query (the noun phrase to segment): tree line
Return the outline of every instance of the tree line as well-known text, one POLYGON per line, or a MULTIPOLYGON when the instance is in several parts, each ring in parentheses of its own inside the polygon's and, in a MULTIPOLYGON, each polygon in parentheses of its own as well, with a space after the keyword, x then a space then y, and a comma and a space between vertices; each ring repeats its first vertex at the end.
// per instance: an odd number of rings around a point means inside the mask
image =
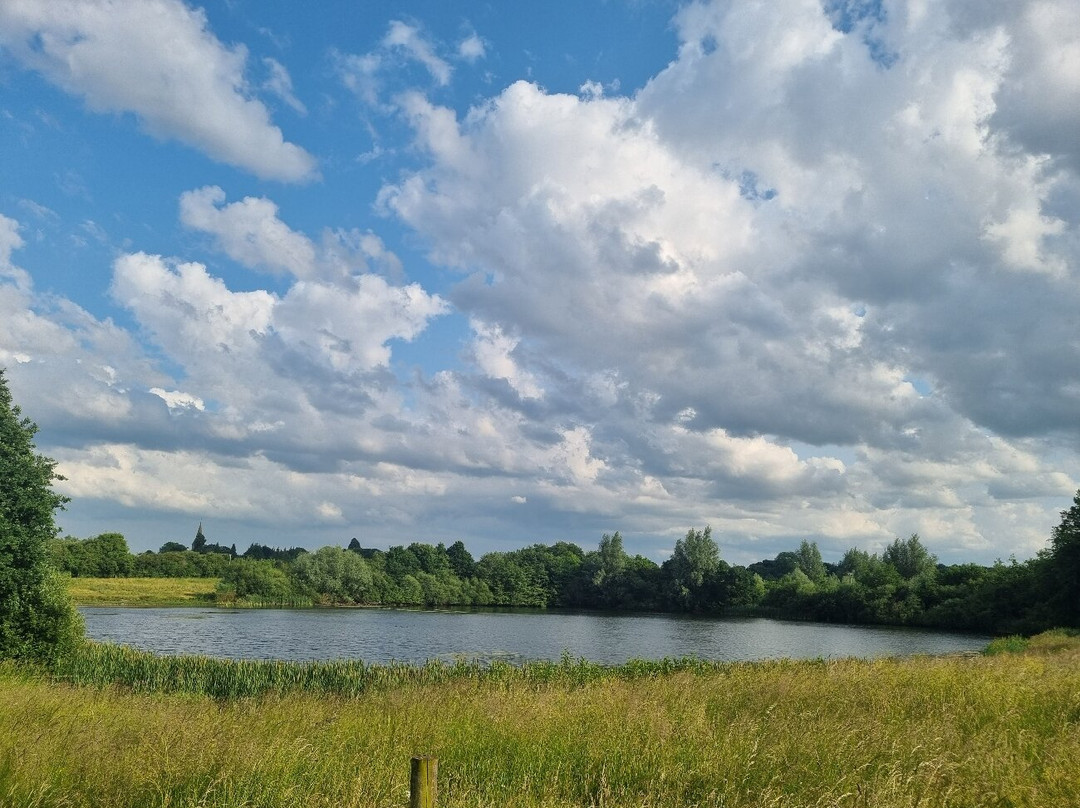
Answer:
POLYGON ((724 562, 710 528, 689 530, 662 564, 625 552, 620 533, 602 535, 597 549, 588 551, 569 541, 473 556, 460 540, 449 546, 416 542, 383 550, 364 547, 354 538, 348 547, 328 546, 310 553, 302 548, 278 549, 253 542, 242 555, 232 546, 208 542, 200 524, 191 547, 169 541, 156 552, 130 553, 123 535, 111 532, 89 539, 54 539, 48 546, 54 567, 76 577, 211 577, 220 579, 217 601, 271 605, 308 601, 325 605, 490 606, 759 615, 836 622, 923 626, 996 633, 1013 632, 1031 633, 1053 626, 1080 626, 1080 491, 1071 509, 1064 512, 1048 549, 1026 563, 940 565, 917 535, 895 540, 880 554, 853 548, 836 564, 825 563, 815 542, 803 541, 797 549, 744 567, 724 562))

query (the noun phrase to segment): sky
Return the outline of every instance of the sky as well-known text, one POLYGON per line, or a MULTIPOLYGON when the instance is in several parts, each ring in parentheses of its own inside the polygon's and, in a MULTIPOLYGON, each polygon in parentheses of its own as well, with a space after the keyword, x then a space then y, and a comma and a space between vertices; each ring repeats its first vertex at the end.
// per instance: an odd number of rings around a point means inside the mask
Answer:
POLYGON ((1080 5, 1073 0, 820 0, 755 1, 595 0, 533 4, 440 1, 267 3, 256 0, 1 0, 0 5, 0 360, 16 403, 38 424, 37 449, 56 460, 70 504, 57 518, 62 532, 82 538, 117 530, 136 552, 192 538, 200 521, 210 542, 315 548, 356 538, 366 547, 462 540, 474 554, 566 540, 592 550, 604 533, 621 531, 627 550, 661 562, 686 530, 710 525, 726 560, 744 565, 815 540, 829 562, 854 546, 875 552, 914 532, 945 564, 1030 558, 1043 547, 1080 484, 1080 5))

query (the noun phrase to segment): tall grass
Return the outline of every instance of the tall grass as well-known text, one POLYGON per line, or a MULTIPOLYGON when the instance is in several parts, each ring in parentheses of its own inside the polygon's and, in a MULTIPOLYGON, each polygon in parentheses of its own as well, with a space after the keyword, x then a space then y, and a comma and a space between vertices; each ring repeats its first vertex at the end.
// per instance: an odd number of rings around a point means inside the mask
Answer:
MULTIPOLYGON (((439 757, 441 808, 548 808, 552 806, 842 806, 846 808, 932 808, 950 806, 1074 806, 1080 803, 1080 641, 1072 637, 1035 638, 1025 652, 972 657, 711 664, 696 662, 638 663, 613 669, 572 660, 518 669, 472 664, 352 669, 360 688, 333 682, 349 665, 282 666, 329 676, 308 690, 264 689, 258 698, 213 699, 176 686, 189 662, 158 660, 177 679, 157 693, 157 677, 142 685, 75 686, 0 665, 0 806, 142 807, 404 806, 407 802, 409 755, 423 753, 439 757)), ((155 678, 154 663, 136 655, 117 663, 155 678)))

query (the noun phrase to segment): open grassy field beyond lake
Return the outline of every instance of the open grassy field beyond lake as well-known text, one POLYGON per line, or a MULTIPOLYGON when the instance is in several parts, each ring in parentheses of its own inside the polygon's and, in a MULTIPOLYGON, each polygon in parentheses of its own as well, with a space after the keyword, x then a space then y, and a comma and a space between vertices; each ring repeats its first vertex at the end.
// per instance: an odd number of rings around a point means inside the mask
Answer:
POLYGON ((220 579, 206 578, 80 578, 68 578, 67 588, 74 602, 81 606, 163 606, 206 605, 214 602, 214 595, 220 579))
MULTIPOLYGON (((656 666, 624 666, 605 672, 568 662, 502 675, 426 675, 375 678, 357 695, 287 691, 231 699, 184 693, 137 692, 130 687, 71 685, 13 666, 0 666, 0 804, 7 806, 229 806, 407 806, 410 755, 423 753, 439 757, 439 805, 445 808, 496 806, 1052 806, 1080 805, 1080 639, 1050 633, 1028 642, 998 643, 1019 652, 985 656, 696 665, 659 674, 656 666)), ((244 669, 206 664, 214 677, 244 669)), ((131 664, 154 665, 135 655, 131 664)))

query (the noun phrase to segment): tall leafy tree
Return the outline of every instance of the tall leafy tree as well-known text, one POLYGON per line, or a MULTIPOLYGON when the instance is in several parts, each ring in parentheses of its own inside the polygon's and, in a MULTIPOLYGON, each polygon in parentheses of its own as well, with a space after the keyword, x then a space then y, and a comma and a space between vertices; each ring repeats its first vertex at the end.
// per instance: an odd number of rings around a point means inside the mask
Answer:
POLYGON ((57 478, 54 461, 36 453, 33 438, 38 429, 13 402, 4 373, 0 369, 0 658, 33 659, 48 662, 67 652, 82 635, 82 623, 57 573, 49 562, 47 544, 56 534, 54 511, 64 505, 66 499, 52 490, 52 484, 57 478))
POLYGON ((933 575, 936 570, 937 559, 926 550, 917 534, 912 534, 908 540, 895 539, 885 550, 882 556, 883 561, 894 568, 903 579, 910 579, 920 575, 933 575))
POLYGON ((816 543, 803 540, 797 553, 798 559, 798 566, 807 577, 815 583, 823 582, 827 574, 820 551, 816 543))
POLYGON ((676 607, 688 610, 700 609, 704 605, 705 581, 720 570, 719 546, 711 537, 711 527, 707 526, 702 530, 690 529, 684 538, 677 540, 671 557, 664 563, 663 568, 669 579, 669 597, 676 607))

